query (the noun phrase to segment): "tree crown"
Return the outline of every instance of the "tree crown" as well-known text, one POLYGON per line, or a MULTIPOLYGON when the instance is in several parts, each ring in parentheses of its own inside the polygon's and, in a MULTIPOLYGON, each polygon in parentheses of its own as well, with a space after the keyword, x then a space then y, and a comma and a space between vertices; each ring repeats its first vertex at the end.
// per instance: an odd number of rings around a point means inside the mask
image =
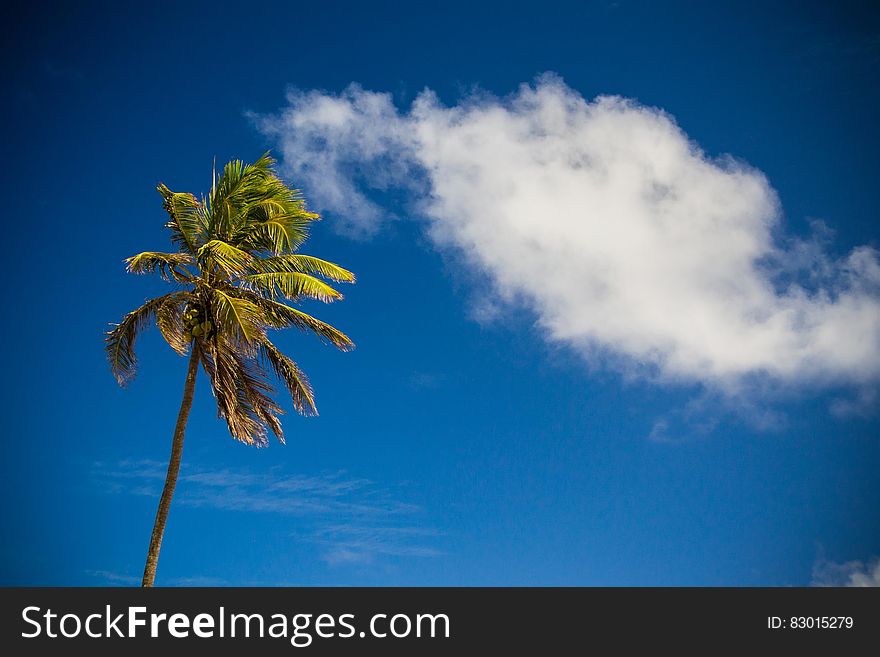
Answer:
POLYGON ((157 274, 176 287, 174 291, 150 300, 127 315, 106 334, 106 350, 113 374, 122 386, 134 376, 138 367, 134 347, 140 330, 155 322, 166 342, 180 355, 195 352, 210 381, 220 417, 224 418, 234 439, 258 446, 267 444, 268 429, 284 442, 279 416, 283 411, 273 400, 270 373, 284 383, 291 395, 295 409, 302 414, 317 414, 312 388, 302 370, 268 339, 268 330, 295 327, 318 335, 321 339, 345 351, 355 346, 344 333, 287 303, 311 298, 327 303, 343 297, 328 281, 354 283, 354 274, 336 264, 298 252, 318 215, 307 210, 301 193, 287 185, 275 172, 275 162, 267 153, 251 165, 235 159, 226 164, 220 176, 213 175, 211 193, 199 199, 191 193, 173 192, 163 184, 158 184, 176 252, 142 252, 125 260, 127 271, 137 274, 157 274))

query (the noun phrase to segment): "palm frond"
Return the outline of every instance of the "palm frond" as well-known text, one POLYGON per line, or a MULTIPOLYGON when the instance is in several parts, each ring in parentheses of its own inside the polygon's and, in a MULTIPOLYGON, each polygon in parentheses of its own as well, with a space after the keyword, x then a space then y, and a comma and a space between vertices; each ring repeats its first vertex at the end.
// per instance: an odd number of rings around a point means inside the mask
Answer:
POLYGON ((310 224, 319 218, 319 215, 301 210, 290 212, 272 211, 268 205, 257 209, 266 211, 254 214, 265 216, 252 221, 237 237, 237 243, 250 250, 267 252, 273 254, 279 254, 298 249, 308 238, 310 224))
POLYGON ((168 296, 158 307, 156 317, 156 323, 164 339, 175 352, 182 356, 188 353, 190 346, 190 339, 187 335, 183 316, 185 304, 191 300, 192 294, 186 290, 168 296))
POLYGON ((356 279, 353 273, 335 264, 313 256, 293 253, 256 259, 251 264, 251 269, 257 273, 272 273, 295 272, 316 276, 320 276, 326 279, 338 282, 354 283, 356 279))
POLYGON ((139 332, 155 319, 159 308, 167 301, 180 293, 176 292, 149 300, 140 307, 125 315, 122 320, 106 333, 105 344, 105 350, 114 376, 120 385, 125 385, 136 373, 138 361, 135 352, 135 343, 139 332))
POLYGON ((271 181, 274 176, 272 169, 274 161, 267 153, 252 164, 246 164, 239 160, 233 160, 227 163, 209 198, 209 215, 212 234, 221 239, 234 242, 231 236, 247 222, 247 208, 265 198, 273 189, 271 181))
POLYGON ((329 285, 310 275, 296 272, 283 272, 281 273, 264 273, 247 275, 242 280, 248 287, 261 293, 271 298, 281 296, 290 300, 297 300, 303 298, 311 298, 327 303, 337 300, 342 299, 342 294, 329 285))
POLYGON ((271 430, 283 444, 285 438, 278 415, 284 412, 270 397, 273 390, 267 379, 266 372, 255 358, 241 353, 233 343, 219 337, 215 340, 202 341, 206 344, 201 353, 203 366, 211 381, 212 390, 218 403, 218 416, 226 420, 231 435, 236 439, 251 445, 266 446, 267 429, 271 430))
POLYGON ((142 252, 125 260, 127 272, 138 274, 152 274, 158 271, 164 280, 183 283, 190 281, 192 277, 184 267, 194 265, 194 259, 187 253, 142 252))
POLYGON ((176 246, 185 250, 194 255, 201 244, 207 228, 204 213, 204 207, 194 195, 189 193, 175 193, 163 184, 158 184, 157 189, 163 198, 163 205, 171 220, 166 225, 172 232, 172 240, 176 246))
POLYGON ((263 360, 272 370, 279 379, 284 382, 290 393, 295 410, 302 415, 317 415, 318 413, 315 403, 313 390, 306 376, 294 361, 285 355, 273 344, 268 340, 264 340, 259 346, 259 353, 263 360))
POLYGON ((276 328, 296 327, 303 331, 311 332, 343 351, 349 351, 355 346, 352 340, 342 332, 330 325, 306 313, 282 303, 264 297, 252 291, 240 288, 236 288, 230 293, 249 301, 262 311, 263 320, 269 327, 276 328))
POLYGON ((258 337, 262 337, 263 333, 261 326, 266 321, 260 307, 251 300, 240 296, 236 296, 227 291, 211 288, 211 309, 213 316, 213 322, 218 331, 234 336, 237 342, 243 346, 253 343, 258 337))
POLYGON ((237 364, 233 356, 234 350, 219 336, 214 340, 201 340, 200 361, 211 383, 211 388, 217 402, 218 416, 226 421, 230 434, 236 439, 249 444, 258 444, 262 426, 252 416, 239 406, 239 397, 237 377, 237 364))
POLYGON ((253 256, 248 252, 221 240, 214 239, 206 243, 198 250, 197 255, 202 269, 212 273, 216 267, 227 279, 235 278, 245 274, 249 265, 253 260, 253 256))
POLYGON ((254 251, 262 251, 277 254, 296 250, 307 239, 310 224, 321 217, 317 214, 306 210, 305 201, 300 191, 289 186, 274 171, 274 161, 267 153, 253 165, 253 171, 245 171, 244 176, 253 178, 257 183, 247 198, 241 194, 240 217, 231 241, 236 244, 254 251))
POLYGON ((254 443, 260 446, 266 446, 266 427, 280 440, 284 444, 284 436, 281 423, 278 417, 283 411, 270 396, 274 391, 268 382, 265 371, 256 359, 244 355, 239 351, 234 351, 233 356, 237 365, 237 378, 238 390, 237 395, 239 411, 249 414, 261 428, 253 437, 254 443))

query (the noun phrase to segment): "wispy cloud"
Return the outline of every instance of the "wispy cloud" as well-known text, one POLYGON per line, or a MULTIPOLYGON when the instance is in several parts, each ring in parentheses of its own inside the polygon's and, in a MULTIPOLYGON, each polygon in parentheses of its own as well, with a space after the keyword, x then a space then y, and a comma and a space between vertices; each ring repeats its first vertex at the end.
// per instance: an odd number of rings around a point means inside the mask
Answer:
POLYGON ((812 586, 852 587, 880 587, 880 557, 875 557, 866 561, 854 561, 839 563, 821 559, 814 565, 812 577, 812 586))
MULTIPOLYGON (((197 469, 181 472, 174 502, 182 506, 213 508, 227 511, 297 516, 309 519, 311 535, 306 539, 320 545, 325 551, 324 558, 330 563, 370 562, 379 556, 435 556, 439 551, 418 542, 438 534, 433 529, 413 525, 422 511, 418 506, 398 499, 391 491, 367 479, 350 477, 341 471, 313 475, 291 474, 276 468, 258 472, 226 469, 218 470, 197 469)), ((93 478, 110 493, 149 496, 158 499, 164 482, 167 464, 151 460, 125 460, 117 462, 96 462, 92 469, 93 478)))
POLYGON ((855 394, 849 397, 840 397, 835 399, 831 402, 830 410, 832 414, 840 418, 845 419, 856 417, 866 418, 876 416, 880 407, 880 390, 876 387, 865 387, 855 392, 855 394))
POLYGON ((324 528, 315 535, 315 542, 326 548, 323 557, 329 564, 356 564, 371 563, 381 556, 424 557, 433 557, 442 554, 437 549, 421 544, 426 540, 439 535, 437 531, 429 529, 413 527, 401 527, 338 525, 332 525, 324 528))
POLYGON ((217 587, 230 585, 229 581, 223 578, 211 576, 198 576, 196 576, 169 579, 166 585, 180 587, 217 587))
POLYGON ((103 570, 88 570, 85 574, 99 581, 104 585, 121 586, 135 586, 141 583, 141 578, 131 574, 126 574, 103 570))
POLYGON ((656 418, 648 435, 649 441, 673 445, 699 441, 714 434, 720 426, 745 425, 757 431, 781 431, 788 425, 788 418, 781 412, 772 407, 773 391, 757 386, 746 393, 706 389, 694 396, 681 406, 663 413, 656 418))
MULTIPOLYGON (((103 585, 118 586, 140 586, 142 578, 133 574, 102 570, 88 570, 85 574, 98 581, 103 585)), ((163 581, 163 585, 179 587, 204 587, 227 586, 231 583, 223 578, 208 576, 190 576, 192 577, 174 578, 163 581)))
POLYGON ((704 384, 733 396, 744 394, 758 376, 789 387, 869 384, 880 378, 880 260, 874 248, 861 245, 842 257, 832 256, 819 223, 816 238, 801 240, 784 237, 779 200, 763 173, 731 157, 709 157, 665 112, 619 97, 584 98, 556 77, 545 76, 504 99, 476 92, 452 107, 443 106, 430 90, 421 93, 408 111, 399 111, 389 94, 370 92, 354 85, 338 95, 315 91, 290 93, 287 107, 276 115, 257 117, 258 126, 279 144, 287 171, 318 206, 363 235, 374 231, 388 214, 376 204, 374 190, 402 189, 409 195, 411 211, 427 219, 435 244, 455 249, 492 282, 492 297, 479 303, 494 312, 510 303, 524 304, 535 312, 544 337, 575 349, 590 363, 604 363, 630 375, 660 381, 704 384))

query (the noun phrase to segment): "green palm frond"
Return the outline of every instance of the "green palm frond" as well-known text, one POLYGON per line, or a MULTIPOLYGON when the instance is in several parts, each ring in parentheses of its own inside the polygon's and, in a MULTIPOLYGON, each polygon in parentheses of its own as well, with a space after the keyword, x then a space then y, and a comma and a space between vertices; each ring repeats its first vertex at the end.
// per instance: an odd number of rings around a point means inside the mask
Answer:
POLYGON ((157 189, 163 198, 163 205, 171 220, 165 225, 172 231, 172 240, 176 246, 194 254, 200 246, 207 228, 204 213, 204 206, 194 195, 187 193, 175 193, 163 184, 158 184, 157 189))
POLYGON ((266 324, 273 328, 284 328, 295 327, 306 332, 311 332, 343 351, 349 351, 355 346, 352 340, 342 332, 330 325, 306 313, 282 303, 264 297, 251 291, 238 288, 232 294, 247 300, 262 310, 263 318, 266 324))
POLYGON ((214 185, 212 192, 208 199, 207 206, 208 223, 211 234, 222 239, 227 239, 231 235, 232 223, 236 216, 235 207, 235 193, 243 184, 243 163, 239 160, 233 160, 226 164, 218 185, 214 185))
POLYGON ((281 296, 290 300, 297 300, 305 297, 328 303, 342 298, 342 294, 329 285, 312 276, 296 272, 283 272, 281 273, 264 273, 247 275, 241 280, 251 289, 257 291, 271 298, 281 296))
POLYGON ((299 248, 308 238, 310 224, 314 221, 319 219, 319 215, 303 211, 277 211, 267 204, 257 209, 265 211, 265 217, 255 221, 242 230, 238 238, 241 245, 255 251, 263 251, 274 254, 279 254, 299 248))
POLYGON ((255 219, 251 216, 254 209, 261 205, 274 206, 283 211, 285 207, 283 202, 290 194, 291 190, 275 175, 273 170, 274 160, 266 154, 252 164, 246 164, 239 160, 233 160, 226 164, 217 185, 213 189, 208 201, 208 214, 212 233, 220 238, 237 244, 240 240, 233 237, 255 219))
POLYGON ((301 193, 283 182, 274 171, 274 160, 266 154, 251 166, 237 163, 224 172, 224 179, 229 178, 230 185, 220 185, 216 194, 218 207, 236 207, 235 221, 227 221, 223 225, 229 235, 229 242, 251 251, 277 254, 295 251, 307 238, 310 224, 321 218, 317 214, 307 211, 301 193))
POLYGON ((125 260, 127 271, 136 274, 148 274, 159 273, 165 281, 185 282, 191 280, 191 274, 184 268, 195 264, 192 256, 186 253, 142 252, 125 260))
POLYGON ((302 254, 283 254, 254 260, 251 264, 251 269, 258 273, 273 273, 296 272, 316 276, 320 276, 326 279, 338 282, 355 283, 355 274, 333 263, 315 257, 302 254))
POLYGON ((221 240, 214 239, 204 244, 197 252, 198 260, 203 271, 213 272, 217 269, 227 280, 243 275, 247 270, 248 266, 253 260, 253 256, 247 252, 221 240))
POLYGON ((211 306, 213 313, 213 322, 219 332, 232 335, 241 345, 247 345, 264 334, 260 324, 267 323, 259 306, 249 299, 234 295, 214 287, 211 291, 211 306))

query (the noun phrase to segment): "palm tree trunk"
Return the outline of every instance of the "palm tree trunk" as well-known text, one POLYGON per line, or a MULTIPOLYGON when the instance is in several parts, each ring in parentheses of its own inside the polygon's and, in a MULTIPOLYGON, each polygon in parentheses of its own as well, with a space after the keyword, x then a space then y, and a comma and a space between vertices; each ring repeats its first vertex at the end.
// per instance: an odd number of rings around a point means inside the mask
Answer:
POLYGON ((197 342, 193 341, 182 401, 173 437, 171 454, 165 482, 154 524, 141 587, 153 587, 164 530, 177 480, 181 460, 185 431, 194 396, 195 382, 198 369, 199 353, 197 342))

